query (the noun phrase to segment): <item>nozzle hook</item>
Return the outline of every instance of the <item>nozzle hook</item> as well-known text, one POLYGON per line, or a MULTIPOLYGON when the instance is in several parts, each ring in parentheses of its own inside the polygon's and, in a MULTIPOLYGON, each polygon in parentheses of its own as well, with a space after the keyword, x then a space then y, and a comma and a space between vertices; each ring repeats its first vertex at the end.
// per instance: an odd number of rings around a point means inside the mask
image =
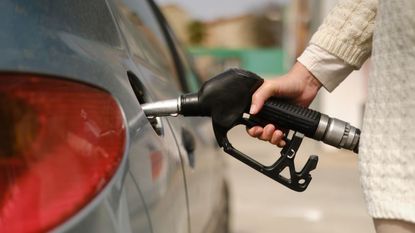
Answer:
POLYGON ((304 137, 304 135, 298 132, 294 132, 293 136, 289 139, 287 138, 285 139, 287 143, 280 152, 281 156, 275 163, 267 168, 270 174, 270 175, 274 174, 275 180, 288 187, 294 190, 299 191, 303 191, 306 189, 312 178, 310 172, 316 168, 318 161, 318 156, 313 155, 309 157, 307 162, 300 172, 296 172, 294 160, 300 146, 304 137), (288 166, 289 172, 289 179, 281 174, 288 166))

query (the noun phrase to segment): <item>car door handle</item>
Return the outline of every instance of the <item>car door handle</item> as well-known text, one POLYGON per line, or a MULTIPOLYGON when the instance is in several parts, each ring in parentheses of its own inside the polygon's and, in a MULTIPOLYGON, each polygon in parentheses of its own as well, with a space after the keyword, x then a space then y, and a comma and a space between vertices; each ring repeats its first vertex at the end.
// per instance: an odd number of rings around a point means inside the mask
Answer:
POLYGON ((196 146, 195 138, 193 134, 188 130, 184 128, 182 128, 182 140, 185 151, 186 150, 189 162, 189 165, 193 168, 195 165, 195 153, 194 153, 196 146))

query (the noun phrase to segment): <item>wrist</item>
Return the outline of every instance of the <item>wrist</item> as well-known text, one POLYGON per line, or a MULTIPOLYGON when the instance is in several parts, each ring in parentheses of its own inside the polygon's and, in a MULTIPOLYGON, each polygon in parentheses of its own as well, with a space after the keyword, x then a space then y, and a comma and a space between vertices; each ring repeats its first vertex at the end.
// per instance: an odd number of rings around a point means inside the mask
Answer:
POLYGON ((305 88, 315 90, 317 94, 318 91, 322 86, 321 82, 302 64, 300 62, 296 62, 292 68, 289 72, 289 73, 297 78, 301 79, 301 81, 305 86, 305 88))
POLYGON ((308 71, 309 76, 308 74, 305 79, 306 79, 307 86, 311 89, 315 90, 316 94, 322 86, 321 82, 310 72, 308 71))

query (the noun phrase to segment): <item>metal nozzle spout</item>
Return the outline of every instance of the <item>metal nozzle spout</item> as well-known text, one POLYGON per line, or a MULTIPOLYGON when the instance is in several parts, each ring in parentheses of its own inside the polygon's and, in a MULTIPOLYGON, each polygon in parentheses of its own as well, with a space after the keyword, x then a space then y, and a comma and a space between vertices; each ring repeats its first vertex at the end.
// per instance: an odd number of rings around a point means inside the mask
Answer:
POLYGON ((141 105, 142 108, 144 112, 147 117, 171 116, 177 116, 180 112, 180 97, 177 99, 173 99, 155 102, 141 105))

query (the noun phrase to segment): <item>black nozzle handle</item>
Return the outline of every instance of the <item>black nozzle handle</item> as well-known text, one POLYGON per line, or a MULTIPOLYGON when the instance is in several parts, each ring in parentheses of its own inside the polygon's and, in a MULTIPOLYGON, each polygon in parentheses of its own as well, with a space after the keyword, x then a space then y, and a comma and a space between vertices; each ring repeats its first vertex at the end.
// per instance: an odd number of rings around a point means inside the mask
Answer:
POLYGON ((279 128, 288 129, 302 133, 308 137, 313 138, 317 129, 320 120, 321 114, 317 111, 289 103, 283 99, 273 98, 269 98, 265 103, 263 107, 259 113, 255 115, 250 116, 250 120, 253 125, 259 125, 264 126, 268 124, 273 124, 279 128))

